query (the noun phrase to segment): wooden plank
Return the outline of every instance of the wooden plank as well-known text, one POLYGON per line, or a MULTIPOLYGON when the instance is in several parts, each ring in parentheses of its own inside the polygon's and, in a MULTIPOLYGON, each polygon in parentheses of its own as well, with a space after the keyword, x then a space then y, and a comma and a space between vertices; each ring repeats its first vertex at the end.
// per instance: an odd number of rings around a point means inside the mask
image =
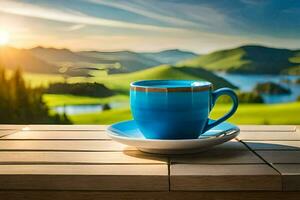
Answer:
POLYGON ((294 125, 239 125, 239 127, 241 131, 252 132, 270 132, 294 132, 296 130, 296 126, 294 125))
POLYGON ((0 130, 0 139, 6 136, 16 132, 18 130, 0 130))
MULTIPOLYGON (((0 124, 0 129, 22 129, 22 128, 26 130, 105 130, 109 126, 107 125, 26 125, 6 124, 0 124)), ((297 126, 291 125, 238 125, 242 132, 243 131, 251 132, 254 131, 254 132, 261 131, 268 131, 277 132, 275 131, 284 132, 292 132, 296 130, 297 126)))
POLYGON ((1 139, 14 140, 111 140, 107 135, 105 131, 20 131, 13 134, 4 137, 1 139))
POLYGON ((45 130, 71 130, 82 130, 86 131, 90 130, 107 130, 105 129, 109 126, 105 125, 29 125, 26 130, 36 130, 40 131, 45 130))
MULTIPOLYGON (((38 150, 61 151, 115 151, 132 150, 136 150, 136 148, 127 146, 117 142, 110 140, 87 140, 89 141, 83 140, 71 140, 73 141, 65 140, 8 140, 0 141, 0 151, 2 150, 6 151, 7 150, 20 150, 18 151, 25 150, 23 151, 30 150, 38 150)), ((220 150, 244 151, 248 151, 248 148, 242 143, 234 140, 222 144, 212 148, 211 150, 220 150)), ((9 136, 12 137, 17 137, 15 136, 9 136)))
POLYGON ((300 191, 300 164, 275 164, 274 166, 282 175, 283 186, 283 190, 288 191, 300 191))
POLYGON ((9 124, 0 124, 0 130, 21 130, 23 128, 27 127, 27 125, 23 125, 9 124))
POLYGON ((300 151, 292 151, 288 150, 284 151, 274 151, 270 150, 272 151, 256 151, 259 155, 269 163, 280 163, 284 164, 285 163, 291 163, 300 164, 300 151))
POLYGON ((172 192, 173 191, 227 191, 266 190, 281 191, 281 179, 278 173, 272 168, 267 165, 263 164, 231 165, 215 165, 183 164, 175 164, 171 165, 170 172, 170 183, 172 192))
POLYGON ((84 140, 84 141, 77 140, 71 141, 67 140, 59 140, 55 141, 51 140, 40 140, 42 141, 34 140, 7 140, 1 141, 0 139, 0 151, 114 151, 133 150, 137 150, 136 148, 127 146, 117 142, 111 140, 107 140, 95 141, 94 140, 88 141, 84 140))
POLYGON ((260 158, 250 151, 240 151, 220 150, 211 150, 196 154, 185 155, 171 156, 170 160, 172 164, 173 163, 182 163, 201 164, 233 164, 254 163, 264 163, 264 161, 260 159, 260 158))
POLYGON ((232 140, 227 142, 213 147, 214 148, 208 149, 211 151, 219 150, 220 151, 226 150, 227 151, 247 151, 249 150, 246 145, 241 142, 238 141, 234 139, 232 140))
POLYGON ((300 141, 243 141, 253 150, 300 150, 300 141))
POLYGON ((296 133, 300 134, 300 126, 299 124, 296 128, 296 133))
POLYGON ((167 165, 75 165, 71 166, 67 165, 0 165, 0 190, 9 190, 13 189, 20 190, 103 190, 107 191, 111 190, 124 191, 128 191, 132 190, 137 191, 168 191, 168 169, 167 165))
POLYGON ((31 190, 27 191, 23 190, 10 190, 6 191, 0 191, 0 195, 2 199, 9 200, 76 200, 93 200, 97 199, 102 200, 114 199, 123 200, 180 200, 193 200, 197 199, 202 200, 299 200, 300 192, 290 192, 268 191, 191 191, 187 192, 183 191, 169 191, 171 192, 166 191, 158 192, 152 191, 148 192, 144 191, 100 191, 59 191, 35 190, 37 191, 31 190))
POLYGON ((160 164, 167 163, 167 159, 166 157, 143 153, 139 151, 110 152, 60 152, 38 151, 30 152, 8 151, 0 151, 0 164, 160 164))
POLYGON ((241 131, 241 133, 236 137, 240 140, 245 140, 243 141, 250 140, 266 140, 270 141, 277 140, 300 140, 300 133, 296 132, 292 132, 274 131, 268 131, 260 132, 262 131, 256 132, 251 132, 241 131))
MULTIPOLYGON (((281 174, 286 175, 300 175, 300 164, 275 164, 273 165, 281 174)), ((300 182, 300 179, 299 180, 300 182)))

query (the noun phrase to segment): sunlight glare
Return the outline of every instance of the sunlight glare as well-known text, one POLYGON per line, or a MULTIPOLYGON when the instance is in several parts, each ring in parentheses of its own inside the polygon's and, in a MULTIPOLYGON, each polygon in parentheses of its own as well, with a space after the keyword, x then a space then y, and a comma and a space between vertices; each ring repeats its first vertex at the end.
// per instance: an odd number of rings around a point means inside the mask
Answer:
POLYGON ((6 31, 0 30, 0 45, 5 45, 9 42, 9 38, 10 36, 8 32, 6 31))

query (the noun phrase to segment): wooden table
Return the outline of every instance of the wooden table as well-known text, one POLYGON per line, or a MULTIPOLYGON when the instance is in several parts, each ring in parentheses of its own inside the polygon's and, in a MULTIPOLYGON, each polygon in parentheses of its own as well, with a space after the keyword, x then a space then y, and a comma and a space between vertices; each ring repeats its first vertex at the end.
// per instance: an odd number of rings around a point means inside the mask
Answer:
POLYGON ((82 199, 175 199, 226 199, 230 200, 239 199, 300 199, 300 129, 295 126, 240 126, 241 132, 238 138, 202 153, 182 156, 160 156, 143 153, 135 149, 115 142, 106 136, 105 131, 106 126, 91 125, 0 125, 0 199, 6 200, 29 199, 73 200, 82 199))

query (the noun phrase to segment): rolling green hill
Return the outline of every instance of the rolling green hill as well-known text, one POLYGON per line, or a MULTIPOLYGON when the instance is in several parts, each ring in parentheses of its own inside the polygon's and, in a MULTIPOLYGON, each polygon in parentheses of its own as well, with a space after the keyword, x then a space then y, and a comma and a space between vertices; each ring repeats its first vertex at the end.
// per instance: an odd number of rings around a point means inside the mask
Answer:
POLYGON ((158 52, 144 53, 140 53, 129 51, 101 52, 99 51, 85 51, 75 52, 68 49, 62 49, 39 47, 28 49, 19 49, 11 47, 0 47, 0 64, 8 68, 13 69, 21 66, 25 72, 46 73, 46 74, 64 72, 71 76, 87 76, 91 71, 102 69, 108 70, 108 74, 127 73, 143 70, 166 63, 174 63, 180 61, 176 66, 201 67, 213 71, 224 71, 233 73, 258 74, 277 74, 281 73, 300 74, 300 50, 278 49, 260 46, 249 45, 227 50, 218 51, 205 55, 200 56, 193 53, 176 49, 158 52))
POLYGON ((140 71, 124 74, 120 74, 110 75, 103 77, 94 78, 95 81, 103 83, 108 87, 112 89, 117 90, 124 93, 128 93, 129 86, 130 82, 139 80, 160 79, 178 79, 205 80, 209 81, 213 83, 215 88, 226 87, 236 88, 236 87, 224 79, 206 70, 201 68, 181 67, 176 67, 169 65, 159 65, 161 66, 154 67, 140 71))
POLYGON ((300 50, 279 49, 260 46, 249 45, 247 46, 243 46, 236 48, 227 50, 217 51, 209 54, 194 58, 178 63, 178 66, 203 67, 209 70, 218 71, 225 71, 230 73, 261 74, 272 74, 287 73, 300 74, 300 50))

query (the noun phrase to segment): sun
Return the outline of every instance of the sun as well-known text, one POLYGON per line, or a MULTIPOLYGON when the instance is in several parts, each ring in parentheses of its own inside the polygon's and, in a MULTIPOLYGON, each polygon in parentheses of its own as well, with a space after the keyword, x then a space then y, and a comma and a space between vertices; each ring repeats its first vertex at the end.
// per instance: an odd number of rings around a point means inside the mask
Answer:
POLYGON ((10 36, 9 32, 2 30, 0 30, 0 45, 4 45, 8 44, 10 37, 10 36))

